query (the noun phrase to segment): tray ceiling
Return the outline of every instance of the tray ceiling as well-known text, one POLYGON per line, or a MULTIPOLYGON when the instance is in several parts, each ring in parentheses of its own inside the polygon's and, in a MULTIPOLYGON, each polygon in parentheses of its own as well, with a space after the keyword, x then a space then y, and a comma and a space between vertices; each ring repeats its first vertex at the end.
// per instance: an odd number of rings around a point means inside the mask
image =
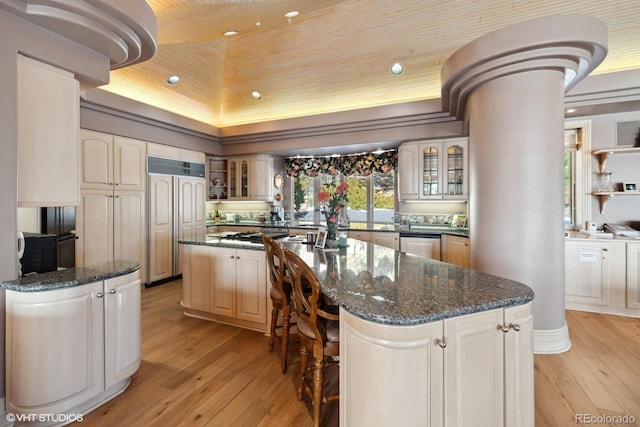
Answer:
POLYGON ((362 0, 146 0, 158 17, 158 51, 154 58, 146 62, 112 72, 110 84, 103 89, 221 128, 236 125, 413 101, 440 98, 440 68, 449 56, 462 46, 492 31, 529 19, 552 14, 580 13, 594 16, 603 20, 609 27, 609 54, 592 75, 640 68, 640 9, 636 0, 616 1, 586 0, 501 1, 421 0, 384 1, 362 0), (404 64, 405 72, 398 76, 391 75, 390 66, 396 61, 404 64), (180 83, 167 85, 167 76, 180 75, 180 83), (287 19, 284 14, 292 10, 300 11, 299 16, 287 19), (222 35, 227 30, 236 30, 240 34, 230 37, 222 35), (260 101, 251 96, 252 91, 259 91, 263 97, 260 101))

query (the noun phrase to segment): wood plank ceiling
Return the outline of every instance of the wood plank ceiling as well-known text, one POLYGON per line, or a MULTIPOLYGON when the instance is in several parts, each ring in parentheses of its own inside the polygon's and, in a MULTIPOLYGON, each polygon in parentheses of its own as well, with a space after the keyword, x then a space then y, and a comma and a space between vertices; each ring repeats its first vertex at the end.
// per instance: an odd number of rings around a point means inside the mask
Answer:
POLYGON ((154 58, 144 63, 112 72, 110 84, 103 89, 221 128, 236 125, 413 101, 440 97, 440 67, 449 56, 463 45, 494 30, 529 19, 552 14, 582 13, 598 17, 609 25, 609 54, 593 75, 640 68, 640 7, 637 0, 530 0, 385 0, 146 0, 158 17, 158 53, 154 58), (400 77, 390 74, 390 65, 397 61, 404 65, 405 71, 400 77), (180 83, 173 85, 166 84, 166 78, 174 74, 181 76, 180 83), (300 11, 300 16, 288 19, 283 14, 293 10, 300 11), (222 34, 228 30, 237 30, 239 34, 230 38, 222 34), (264 98, 258 101, 250 94, 256 89, 264 98))

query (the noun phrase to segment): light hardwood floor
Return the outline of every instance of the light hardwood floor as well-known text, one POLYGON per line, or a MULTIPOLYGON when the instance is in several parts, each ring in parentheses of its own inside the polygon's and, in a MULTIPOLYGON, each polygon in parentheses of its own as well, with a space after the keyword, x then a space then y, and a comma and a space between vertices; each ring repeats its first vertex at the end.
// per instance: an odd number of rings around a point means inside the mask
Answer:
MULTIPOLYGON (((180 304, 182 290, 181 280, 144 290, 142 296, 142 365, 123 394, 85 416, 81 426, 308 426, 312 425, 308 403, 296 401, 294 385, 299 366, 296 344, 290 354, 290 366, 287 374, 281 374, 277 348, 272 354, 267 351, 267 337, 260 333, 183 316, 180 304)), ((535 355, 536 427, 576 426, 576 414, 635 416, 635 423, 625 425, 640 425, 640 319, 567 311, 567 320, 573 345, 570 351, 557 355, 535 355)), ((323 426, 338 426, 338 402, 331 402, 323 408, 323 426)), ((335 376, 329 380, 331 388, 337 386, 335 376)))

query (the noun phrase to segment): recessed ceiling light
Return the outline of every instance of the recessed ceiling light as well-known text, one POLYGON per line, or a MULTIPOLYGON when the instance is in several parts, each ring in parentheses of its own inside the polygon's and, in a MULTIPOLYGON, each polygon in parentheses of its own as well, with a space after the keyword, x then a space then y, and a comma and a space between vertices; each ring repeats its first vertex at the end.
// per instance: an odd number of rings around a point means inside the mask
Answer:
POLYGON ((263 96, 259 91, 254 91, 253 90, 252 95, 255 99, 260 100, 264 97, 263 96))
POLYGON ((284 17, 289 18, 297 17, 299 14, 299 12, 297 11, 291 11, 284 14, 284 17))
POLYGON ((257 21, 255 25, 257 26, 261 26, 261 22, 259 21, 257 21))
POLYGON ((170 84, 175 84, 179 82, 180 81, 180 77, 176 75, 172 75, 167 78, 167 82, 170 84))
POLYGON ((234 30, 230 30, 225 32, 224 31, 224 36, 234 36, 238 34, 238 31, 234 30))
POLYGON ((390 69, 390 70, 393 75, 398 75, 402 74, 404 70, 404 66, 401 63, 397 62, 393 64, 392 65, 390 69))

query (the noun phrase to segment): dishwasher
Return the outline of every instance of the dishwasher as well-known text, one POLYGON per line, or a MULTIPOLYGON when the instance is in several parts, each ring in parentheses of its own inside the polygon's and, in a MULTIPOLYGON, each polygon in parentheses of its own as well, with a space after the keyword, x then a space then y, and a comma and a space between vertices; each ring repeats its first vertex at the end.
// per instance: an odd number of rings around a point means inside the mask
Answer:
POLYGON ((441 260, 441 235, 438 233, 426 233, 404 232, 400 231, 400 250, 405 253, 437 260, 441 260))

